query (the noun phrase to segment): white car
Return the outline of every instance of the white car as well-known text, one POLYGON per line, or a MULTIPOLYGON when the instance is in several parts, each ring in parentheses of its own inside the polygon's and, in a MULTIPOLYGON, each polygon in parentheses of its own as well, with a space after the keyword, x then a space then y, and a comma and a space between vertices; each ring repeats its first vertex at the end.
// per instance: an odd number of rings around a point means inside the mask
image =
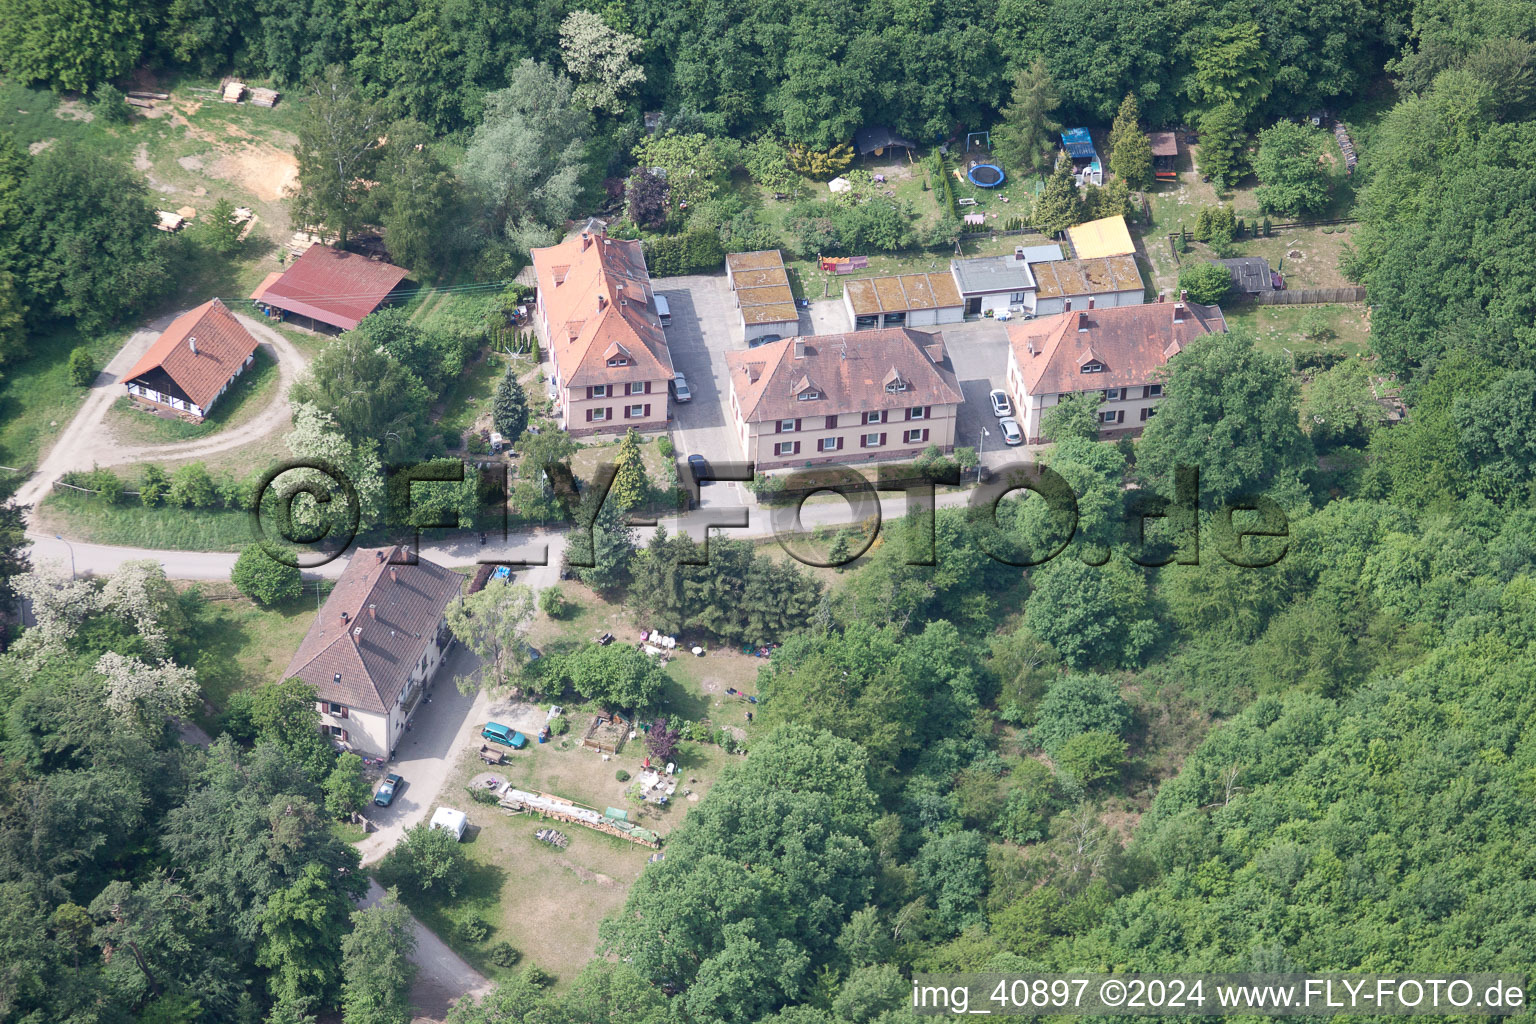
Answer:
POLYGON ((1011 411, 1010 401, 1006 391, 999 389, 990 391, 990 402, 995 416, 999 418, 1008 416, 1011 411))
POLYGON ((1017 421, 1011 417, 1005 417, 999 421, 999 427, 1003 435, 1004 441, 1011 446, 1016 446, 1022 444, 1024 439, 1022 431, 1017 421))

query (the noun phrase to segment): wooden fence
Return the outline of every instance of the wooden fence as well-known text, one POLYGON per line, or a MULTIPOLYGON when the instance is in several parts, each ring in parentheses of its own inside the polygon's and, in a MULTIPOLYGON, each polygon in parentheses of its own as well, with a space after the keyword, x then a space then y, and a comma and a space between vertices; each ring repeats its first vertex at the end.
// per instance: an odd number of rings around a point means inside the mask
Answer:
POLYGON ((1341 287, 1339 288, 1320 288, 1285 290, 1262 292, 1254 295, 1254 301, 1260 305, 1355 303, 1367 301, 1367 289, 1363 287, 1341 287))

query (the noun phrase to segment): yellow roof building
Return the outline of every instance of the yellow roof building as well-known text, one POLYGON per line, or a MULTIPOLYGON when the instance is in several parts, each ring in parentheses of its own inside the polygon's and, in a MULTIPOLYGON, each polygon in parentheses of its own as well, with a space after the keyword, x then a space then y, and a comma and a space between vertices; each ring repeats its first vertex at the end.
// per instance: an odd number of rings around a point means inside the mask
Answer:
POLYGON ((1115 215, 1068 228, 1069 238, 1078 260, 1086 260, 1134 254, 1135 250, 1124 216, 1115 215))

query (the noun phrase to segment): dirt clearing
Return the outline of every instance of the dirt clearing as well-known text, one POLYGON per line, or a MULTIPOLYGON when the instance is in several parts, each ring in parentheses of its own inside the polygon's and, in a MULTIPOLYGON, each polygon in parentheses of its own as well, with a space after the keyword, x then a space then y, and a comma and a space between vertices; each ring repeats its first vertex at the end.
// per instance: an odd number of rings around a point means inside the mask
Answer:
POLYGON ((298 168, 295 156, 267 144, 246 147, 223 155, 207 170, 211 176, 240 184, 263 201, 274 201, 282 198, 297 184, 298 168))

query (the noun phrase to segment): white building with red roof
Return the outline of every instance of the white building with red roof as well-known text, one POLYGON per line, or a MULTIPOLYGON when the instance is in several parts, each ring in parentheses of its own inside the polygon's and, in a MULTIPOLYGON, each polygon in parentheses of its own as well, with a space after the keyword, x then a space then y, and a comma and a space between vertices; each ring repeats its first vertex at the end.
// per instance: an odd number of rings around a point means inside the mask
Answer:
POLYGON ((300 679, 316 689, 320 729, 340 746, 362 754, 387 758, 395 749, 452 641, 445 617, 448 604, 462 592, 464 577, 423 558, 406 565, 401 547, 356 550, 282 677, 300 679))
POLYGON ((1005 381, 1026 439, 1030 444, 1048 441, 1041 433, 1042 416, 1069 394, 1097 395, 1101 439, 1138 434, 1163 396, 1164 367, 1177 353, 1203 336, 1227 331, 1221 308, 1181 301, 1108 308, 1090 308, 1007 325, 1010 348, 1005 381))
POLYGON ((564 428, 574 436, 627 431, 631 426, 643 432, 665 430, 668 419, 668 396, 674 370, 639 241, 609 238, 600 223, 593 221, 578 235, 557 245, 531 250, 537 284, 537 331, 553 362, 558 411, 564 428))
POLYGON ((134 403, 171 412, 194 423, 204 420, 212 406, 253 362, 258 341, 217 297, 177 317, 123 378, 129 397, 134 403))

